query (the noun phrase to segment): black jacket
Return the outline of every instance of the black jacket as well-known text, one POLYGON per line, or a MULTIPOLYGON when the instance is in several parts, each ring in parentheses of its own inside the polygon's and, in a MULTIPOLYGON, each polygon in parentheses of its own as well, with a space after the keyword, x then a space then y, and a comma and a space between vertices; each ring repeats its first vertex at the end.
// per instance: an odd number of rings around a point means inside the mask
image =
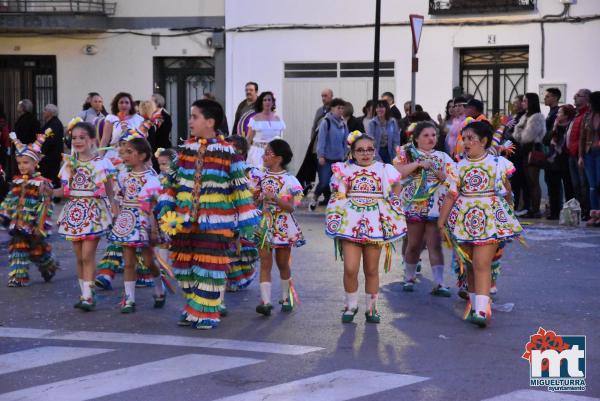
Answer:
POLYGON ((55 188, 60 187, 60 179, 58 178, 64 147, 63 143, 64 129, 62 123, 56 116, 52 118, 42 127, 41 132, 45 133, 46 129, 51 128, 53 133, 51 136, 47 137, 42 147, 42 151, 43 157, 39 165, 40 173, 46 178, 51 180, 55 188))

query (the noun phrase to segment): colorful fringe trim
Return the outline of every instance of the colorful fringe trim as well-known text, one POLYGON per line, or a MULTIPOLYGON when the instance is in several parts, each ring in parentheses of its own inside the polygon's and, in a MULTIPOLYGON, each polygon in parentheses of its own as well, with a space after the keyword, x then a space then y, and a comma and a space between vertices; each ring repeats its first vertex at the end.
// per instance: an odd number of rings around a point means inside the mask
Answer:
POLYGON ((227 278, 226 285, 226 290, 232 292, 247 288, 255 278, 257 274, 255 266, 258 256, 258 252, 253 242, 245 239, 240 239, 237 245, 238 250, 231 257, 231 264, 229 269, 226 274, 227 278))
MULTIPOLYGON (((123 273, 123 247, 111 241, 106 248, 103 257, 97 265, 97 277, 102 276, 106 277, 112 281, 118 273, 123 273)), ((144 264, 141 255, 141 248, 136 248, 137 263, 136 268, 137 277, 136 280, 136 286, 153 287, 154 285, 153 277, 149 269, 144 264)))
POLYGON ((16 282, 26 286, 29 282, 29 264, 34 263, 38 268, 40 273, 47 272, 55 273, 58 269, 58 264, 53 256, 51 246, 43 238, 23 235, 16 235, 11 238, 8 248, 9 254, 8 256, 10 271, 8 275, 10 281, 16 282))

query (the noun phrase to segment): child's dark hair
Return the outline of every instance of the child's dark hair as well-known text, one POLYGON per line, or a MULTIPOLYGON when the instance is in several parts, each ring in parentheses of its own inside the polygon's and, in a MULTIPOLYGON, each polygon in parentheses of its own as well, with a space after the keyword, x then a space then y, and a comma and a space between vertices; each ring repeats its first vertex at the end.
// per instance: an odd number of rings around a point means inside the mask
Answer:
POLYGON ((249 147, 248 141, 243 137, 239 135, 232 135, 227 137, 226 136, 225 140, 233 145, 237 153, 241 155, 245 158, 246 158, 248 153, 249 147))
POLYGON ((413 144, 416 146, 417 143, 416 140, 424 129, 428 128, 432 128, 437 132, 436 126, 432 123, 428 121, 423 121, 418 123, 417 124, 412 132, 412 136, 413 144))
POLYGON ((177 152, 173 149, 169 149, 171 148, 167 149, 163 149, 158 152, 158 157, 168 157, 171 161, 175 160, 177 156, 177 152))
POLYGON ((151 158, 152 152, 151 146, 146 139, 142 138, 134 138, 127 141, 137 152, 141 154, 145 154, 144 162, 148 162, 151 158))
POLYGON ((293 153, 289 144, 285 140, 281 139, 275 139, 268 143, 269 148, 273 151, 274 155, 282 157, 281 167, 285 168, 290 163, 293 157, 293 153))
POLYGON ((356 136, 350 145, 350 152, 354 152, 356 145, 357 142, 361 140, 367 140, 373 143, 375 143, 375 139, 371 136, 365 133, 360 133, 360 135, 356 136))
POLYGON ((202 100, 197 100, 191 105, 198 108, 205 119, 212 119, 215 121, 214 126, 215 131, 222 123, 224 118, 224 112, 222 106, 217 102, 212 100, 204 99, 200 99, 202 100))
POLYGON ((91 124, 87 122, 78 122, 72 127, 71 132, 71 133, 77 129, 81 129, 85 131, 88 136, 92 139, 96 139, 96 131, 95 127, 91 124))
POLYGON ((479 140, 483 142, 483 139, 486 138, 487 140, 485 146, 486 149, 490 147, 492 143, 494 131, 492 125, 486 121, 474 121, 465 126, 462 131, 471 130, 478 136, 479 140))

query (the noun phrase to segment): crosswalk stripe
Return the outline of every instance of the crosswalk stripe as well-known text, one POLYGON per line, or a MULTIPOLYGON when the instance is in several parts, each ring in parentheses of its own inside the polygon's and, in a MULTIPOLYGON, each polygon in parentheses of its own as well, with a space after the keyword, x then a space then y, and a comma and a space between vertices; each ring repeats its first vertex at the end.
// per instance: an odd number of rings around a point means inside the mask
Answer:
POLYGON ((425 377, 362 370, 344 369, 321 375, 273 386, 219 399, 214 401, 254 401, 273 400, 302 401, 310 399, 312 401, 343 401, 365 396, 427 380, 429 379, 425 377))
POLYGON ((112 351, 111 349, 89 348, 50 346, 46 346, 20 351, 0 355, 0 375, 38 367, 66 361, 82 358, 112 351))
POLYGON ((289 355, 300 355, 324 349, 319 347, 263 342, 207 338, 192 336, 182 336, 126 333, 81 331, 69 332, 40 329, 0 327, 0 337, 79 341, 144 344, 170 346, 179 346, 256 352, 289 355))
POLYGON ((554 392, 531 390, 520 390, 490 398, 481 401, 600 401, 600 399, 591 397, 554 392))
POLYGON ((61 381, 28 388, 0 395, 0 401, 35 401, 44 400, 83 401, 115 394, 144 387, 187 378, 258 363, 263 361, 258 359, 196 354, 188 354, 157 361, 61 381))

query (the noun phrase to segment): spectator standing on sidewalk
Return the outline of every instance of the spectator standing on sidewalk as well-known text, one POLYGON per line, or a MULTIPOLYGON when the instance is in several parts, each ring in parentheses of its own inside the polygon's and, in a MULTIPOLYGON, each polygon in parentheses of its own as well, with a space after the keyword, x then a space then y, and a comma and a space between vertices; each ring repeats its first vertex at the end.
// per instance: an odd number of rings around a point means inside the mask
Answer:
POLYGON ((574 103, 576 110, 576 116, 567 133, 567 146, 569 157, 569 171, 576 199, 579 201, 582 211, 582 220, 586 221, 589 217, 589 193, 588 182, 583 167, 580 167, 578 162, 579 156, 579 147, 580 137, 582 129, 584 117, 589 110, 589 99, 591 92, 589 89, 580 89, 574 96, 574 103))
POLYGON ((545 119, 540 109, 539 96, 535 93, 526 93, 522 106, 528 110, 521 118, 515 128, 514 138, 521 144, 523 151, 523 157, 526 164, 527 178, 527 184, 529 188, 531 197, 531 202, 529 212, 524 216, 530 218, 541 218, 540 208, 541 202, 541 189, 539 181, 539 177, 541 168, 539 161, 535 159, 535 155, 543 152, 542 143, 546 131, 545 126, 545 119))

